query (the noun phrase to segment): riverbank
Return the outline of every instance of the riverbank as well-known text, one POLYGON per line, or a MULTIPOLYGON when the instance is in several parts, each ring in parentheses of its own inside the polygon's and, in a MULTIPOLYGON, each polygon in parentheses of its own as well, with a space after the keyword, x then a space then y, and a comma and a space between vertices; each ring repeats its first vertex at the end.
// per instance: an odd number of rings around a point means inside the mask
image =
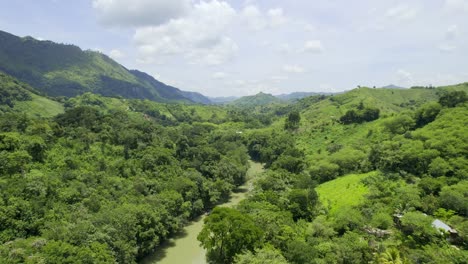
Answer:
MULTIPOLYGON (((163 243, 154 254, 150 255, 141 262, 143 264, 175 264, 206 264, 205 255, 206 251, 200 246, 197 237, 203 226, 203 221, 206 216, 204 215, 193 221, 182 230, 179 234, 163 243)), ((236 206, 239 202, 246 198, 253 185, 254 180, 257 175, 263 172, 263 168, 262 164, 250 161, 250 167, 246 175, 246 182, 232 193, 229 201, 218 206, 229 207, 236 206)))

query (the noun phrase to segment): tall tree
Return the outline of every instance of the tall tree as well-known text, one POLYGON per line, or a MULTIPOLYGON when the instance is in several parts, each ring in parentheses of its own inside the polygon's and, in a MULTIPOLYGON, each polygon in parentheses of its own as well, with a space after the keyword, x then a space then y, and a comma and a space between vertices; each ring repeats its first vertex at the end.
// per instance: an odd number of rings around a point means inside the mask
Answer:
POLYGON ((205 220, 204 226, 197 238, 200 241, 203 248, 207 249, 207 256, 209 263, 232 263, 235 255, 245 250, 252 250, 261 244, 262 233, 261 229, 257 227, 249 216, 245 215, 234 209, 217 207, 212 212, 205 220))

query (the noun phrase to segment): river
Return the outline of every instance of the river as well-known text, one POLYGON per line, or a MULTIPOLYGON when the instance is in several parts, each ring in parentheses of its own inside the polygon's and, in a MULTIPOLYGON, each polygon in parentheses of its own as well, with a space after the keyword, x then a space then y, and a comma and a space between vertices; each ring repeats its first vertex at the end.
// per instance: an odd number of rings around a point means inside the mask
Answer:
MULTIPOLYGON (((162 264, 206 264, 205 257, 206 251, 201 247, 197 237, 203 227, 203 221, 206 216, 202 216, 193 221, 182 230, 179 234, 168 240, 158 247, 155 253, 145 258, 141 263, 144 264, 151 264, 155 263, 162 264)), ((229 201, 218 206, 231 207, 236 205, 246 197, 248 193, 252 188, 253 181, 256 175, 263 171, 263 167, 261 164, 250 161, 250 167, 247 173, 247 178, 246 183, 238 188, 237 191, 232 193, 229 201)))

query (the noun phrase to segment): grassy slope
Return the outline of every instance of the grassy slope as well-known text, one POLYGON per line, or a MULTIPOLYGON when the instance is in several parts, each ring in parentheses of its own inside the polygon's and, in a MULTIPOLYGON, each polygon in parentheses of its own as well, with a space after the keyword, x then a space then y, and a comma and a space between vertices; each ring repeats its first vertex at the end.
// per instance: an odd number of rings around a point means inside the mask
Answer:
MULTIPOLYGON (((300 149, 304 150, 310 161, 319 159, 326 155, 326 147, 331 144, 349 145, 361 149, 366 150, 370 141, 374 139, 372 135, 381 129, 385 118, 399 112, 415 109, 427 102, 432 101, 437 101, 438 97, 437 93, 443 90, 463 90, 468 91, 468 84, 461 84, 459 85, 449 86, 436 89, 378 89, 362 88, 353 90, 344 94, 336 95, 327 99, 316 103, 312 103, 301 112, 301 126, 297 134, 297 145, 300 149), (376 107, 380 109, 381 113, 381 119, 372 122, 361 124, 343 125, 339 123, 339 119, 348 110, 356 107, 361 101, 366 106, 376 107)), ((285 121, 281 120, 277 126, 281 125, 285 121)))
POLYGON ((29 101, 16 102, 14 109, 15 111, 24 112, 32 116, 47 117, 52 117, 64 112, 64 108, 62 104, 44 97, 33 94, 31 94, 33 100, 29 101))
POLYGON ((334 180, 324 183, 320 185, 316 188, 320 200, 324 207, 329 209, 329 214, 332 216, 341 208, 354 206, 360 204, 364 200, 364 196, 368 191, 367 187, 361 181, 366 178, 375 174, 377 172, 370 172, 372 173, 360 174, 352 174, 338 178, 334 180))

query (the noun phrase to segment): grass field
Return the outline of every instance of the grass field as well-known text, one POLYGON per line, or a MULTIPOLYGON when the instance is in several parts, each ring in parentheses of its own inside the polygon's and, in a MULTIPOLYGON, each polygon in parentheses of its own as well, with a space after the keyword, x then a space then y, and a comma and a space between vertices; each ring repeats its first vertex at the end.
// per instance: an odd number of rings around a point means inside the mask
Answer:
POLYGON ((340 208, 348 207, 360 204, 363 200, 365 195, 368 191, 367 187, 360 181, 370 176, 375 175, 376 171, 364 174, 350 174, 322 184, 317 187, 316 190, 319 196, 321 202, 325 208, 329 208, 329 213, 332 217, 340 208))
POLYGON ((58 102, 49 99, 44 97, 33 94, 31 94, 32 100, 30 101, 21 101, 15 103, 15 110, 26 113, 33 116, 44 117, 52 117, 64 112, 64 106, 58 102))

